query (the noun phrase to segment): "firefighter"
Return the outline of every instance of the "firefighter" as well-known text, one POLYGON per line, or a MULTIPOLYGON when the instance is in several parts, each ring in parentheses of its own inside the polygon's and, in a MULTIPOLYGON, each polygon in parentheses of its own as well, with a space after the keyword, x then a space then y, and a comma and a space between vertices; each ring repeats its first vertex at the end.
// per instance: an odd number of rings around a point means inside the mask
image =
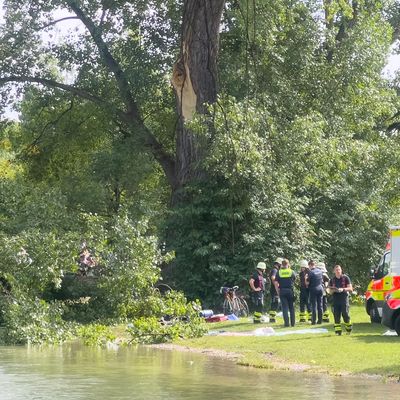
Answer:
POLYGON ((321 262, 319 262, 316 267, 322 271, 322 285, 323 291, 322 306, 323 310, 322 321, 325 322, 329 323, 330 322, 329 317, 328 305, 327 296, 327 290, 328 284, 330 279, 327 273, 327 271, 325 263, 321 262))
POLYGON ((310 310, 309 294, 309 290, 307 286, 307 280, 309 271, 308 264, 307 260, 300 260, 300 272, 299 276, 300 280, 300 317, 299 322, 307 322, 308 315, 310 314, 311 308, 310 310))
POLYGON ((264 303, 264 293, 265 289, 264 280, 264 273, 266 269, 266 264, 263 262, 259 262, 256 267, 256 271, 253 274, 249 281, 249 283, 252 293, 251 292, 253 302, 255 306, 255 310, 253 316, 253 323, 260 323, 262 315, 264 303))
POLYGON ((281 266, 282 261, 283 259, 279 257, 275 260, 275 261, 269 275, 270 283, 271 281, 270 292, 270 297, 271 299, 269 315, 269 322, 274 323, 276 322, 276 316, 279 305, 279 296, 276 290, 275 286, 275 282, 276 276, 281 266))
POLYGON ((348 334, 350 334, 352 330, 352 325, 349 313, 349 293, 353 292, 352 284, 349 277, 343 273, 342 269, 340 265, 335 265, 334 270, 334 276, 330 279, 328 287, 331 293, 333 293, 333 302, 334 324, 335 335, 342 335, 341 317, 343 317, 345 329, 348 334))
POLYGON ((310 292, 310 302, 312 313, 311 321, 312 325, 318 324, 322 324, 322 299, 323 295, 322 280, 322 271, 316 268, 316 263, 312 260, 310 260, 309 263, 310 270, 307 281, 310 292))
POLYGON ((289 263, 288 259, 283 259, 281 267, 276 275, 274 282, 277 294, 278 294, 281 302, 283 318, 285 327, 289 327, 289 315, 290 317, 290 325, 293 327, 295 324, 294 297, 294 293, 293 288, 296 275, 291 269, 289 263))

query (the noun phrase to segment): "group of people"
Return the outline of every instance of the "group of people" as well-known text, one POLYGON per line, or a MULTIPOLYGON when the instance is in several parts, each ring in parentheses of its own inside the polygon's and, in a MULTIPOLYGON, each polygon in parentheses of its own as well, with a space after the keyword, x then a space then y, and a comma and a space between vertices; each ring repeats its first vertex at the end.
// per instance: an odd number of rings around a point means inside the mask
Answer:
MULTIPOLYGON (((329 315, 327 293, 332 294, 333 300, 334 328, 336 335, 342 335, 341 317, 343 318, 345 330, 349 334, 352 330, 352 325, 349 313, 349 295, 353 290, 350 278, 344 274, 340 265, 335 265, 333 269, 333 277, 329 277, 325 264, 321 262, 317 263, 313 260, 301 260, 299 277, 300 301, 300 315, 299 322, 306 322, 310 320, 312 325, 329 322, 329 315)), ((277 258, 272 267, 268 276, 270 284, 270 296, 271 300, 269 314, 269 323, 275 323, 278 309, 280 303, 285 327, 295 326, 295 312, 294 305, 295 301, 294 288, 297 281, 297 275, 291 268, 288 259, 277 258)), ((259 262, 249 282, 255 307, 254 316, 254 323, 262 322, 267 279, 264 275, 267 268, 265 262, 259 262)))

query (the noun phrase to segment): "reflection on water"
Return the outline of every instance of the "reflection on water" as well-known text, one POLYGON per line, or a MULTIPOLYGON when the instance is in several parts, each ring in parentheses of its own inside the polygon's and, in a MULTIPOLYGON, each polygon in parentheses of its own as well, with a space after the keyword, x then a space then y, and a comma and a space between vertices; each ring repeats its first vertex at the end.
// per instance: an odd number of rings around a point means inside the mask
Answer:
POLYGON ((400 385, 393 383, 384 383, 373 380, 341 378, 333 378, 323 375, 310 375, 301 373, 273 372, 237 366, 233 362, 216 358, 208 358, 201 355, 142 348, 109 350, 88 348, 75 344, 69 346, 50 348, 0 347, 0 400, 33 399, 70 399, 141 399, 146 400, 169 399, 173 400, 222 399, 304 399, 321 399, 328 400, 342 398, 364 400, 382 398, 386 400, 399 399, 400 385))

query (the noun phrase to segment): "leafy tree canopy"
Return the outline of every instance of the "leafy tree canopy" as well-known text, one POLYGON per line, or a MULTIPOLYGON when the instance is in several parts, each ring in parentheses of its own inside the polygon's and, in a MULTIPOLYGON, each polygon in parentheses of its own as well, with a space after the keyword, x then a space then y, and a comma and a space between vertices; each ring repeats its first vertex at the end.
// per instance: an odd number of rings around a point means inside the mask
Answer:
MULTIPOLYGON (((136 219, 144 215, 152 220, 149 230, 157 233, 168 249, 176 250, 176 260, 165 269, 165 276, 191 296, 214 299, 219 285, 244 281, 257 261, 285 255, 293 260, 312 256, 330 263, 340 262, 364 285, 369 265, 383 246, 388 226, 398 215, 397 177, 399 169, 397 122, 398 99, 395 82, 389 82, 381 75, 391 48, 398 35, 398 1, 290 0, 216 1, 212 4, 225 7, 221 20, 214 18, 220 33, 219 48, 189 53, 195 47, 187 21, 196 8, 194 1, 5 1, 5 23, 1 26, 0 64, 3 107, 22 94, 20 123, 3 131, 1 140, 7 151, 4 160, 12 154, 28 181, 47 185, 60 193, 68 210, 95 212, 108 216, 125 210, 136 219), (219 90, 218 101, 196 107, 197 114, 190 122, 184 120, 184 102, 170 84, 171 75, 190 77, 198 93, 204 89, 195 66, 208 57, 213 63, 218 55, 218 72, 209 99, 219 90), (59 37, 54 29, 60 24, 54 11, 65 10, 65 17, 76 21, 78 27, 59 37), (167 199, 171 191, 172 207, 167 199)), ((11 168, 4 176, 13 179, 16 170, 11 168)))

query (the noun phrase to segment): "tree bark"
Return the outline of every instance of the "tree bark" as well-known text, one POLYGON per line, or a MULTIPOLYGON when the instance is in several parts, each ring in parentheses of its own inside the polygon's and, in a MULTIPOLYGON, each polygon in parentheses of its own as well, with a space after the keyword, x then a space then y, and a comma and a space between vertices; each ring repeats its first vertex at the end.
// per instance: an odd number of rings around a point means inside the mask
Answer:
POLYGON ((208 105, 214 103, 217 99, 217 59, 219 47, 219 31, 225 0, 186 0, 184 7, 180 55, 173 68, 172 82, 176 96, 179 119, 176 135, 176 189, 181 188, 191 181, 204 178, 205 174, 201 164, 205 157, 208 145, 207 135, 197 135, 185 126, 185 122, 190 121, 196 113, 208 116, 208 105))

